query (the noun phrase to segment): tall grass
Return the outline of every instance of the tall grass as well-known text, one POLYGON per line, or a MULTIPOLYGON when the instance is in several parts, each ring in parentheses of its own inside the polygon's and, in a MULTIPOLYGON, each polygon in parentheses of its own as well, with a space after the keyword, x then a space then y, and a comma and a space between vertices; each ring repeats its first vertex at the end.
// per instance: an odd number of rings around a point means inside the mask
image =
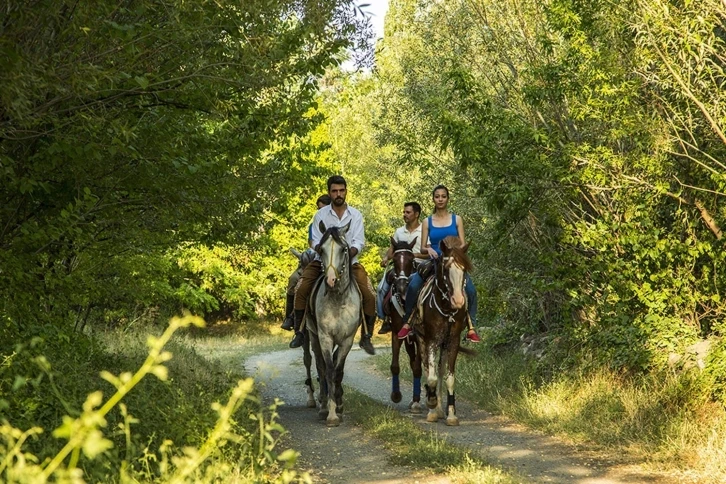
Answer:
POLYGON ((454 483, 505 484, 520 482, 518 478, 499 469, 492 467, 463 447, 449 442, 432 430, 425 431, 409 419, 404 417, 397 411, 351 388, 346 387, 346 405, 350 411, 349 416, 369 434, 383 441, 394 464, 411 466, 418 469, 424 469, 438 473, 445 473, 454 483))
POLYGON ((277 323, 270 324, 266 321, 251 321, 242 326, 237 326, 217 328, 213 331, 204 331, 192 330, 178 336, 177 341, 208 359, 214 361, 222 368, 233 371, 242 371, 244 361, 253 355, 266 352, 283 350, 287 349, 292 333, 280 329, 277 323))
MULTIPOLYGON (((33 359, 44 367, 39 378, 4 395, 5 409, 0 421, 0 481, 10 482, 187 482, 304 482, 310 479, 293 471, 297 453, 290 450, 278 456, 274 448, 283 430, 277 423, 275 406, 263 408, 254 392, 252 381, 203 358, 182 338, 171 338, 175 330, 198 320, 189 317, 172 320, 171 326, 159 336, 146 337, 135 333, 115 333, 105 335, 101 344, 83 358, 87 364, 64 367, 65 372, 55 371, 51 362, 64 360, 50 353, 33 359), (16 420, 38 422, 32 426, 12 424, 16 420), (36 408, 23 408, 26 403, 34 404, 36 408), (112 369, 114 373, 100 370, 112 369)), ((6 359, 2 370, 9 376, 14 369, 13 362, 6 359)), ((16 354, 11 360, 26 361, 16 354)))
MULTIPOLYGON (((575 442, 592 444, 619 452, 627 450, 627 456, 648 462, 662 470, 689 475, 700 482, 726 482, 726 412, 722 406, 707 399, 700 390, 698 374, 655 373, 638 376, 624 376, 603 369, 575 374, 554 374, 544 377, 538 372, 536 364, 515 351, 494 351, 482 344, 475 358, 460 357, 457 362, 456 394, 491 412, 504 415, 535 429, 567 438, 575 442)), ((391 356, 380 356, 376 363, 380 370, 387 372, 391 356)), ((410 378, 410 369, 402 364, 402 378, 410 378)))

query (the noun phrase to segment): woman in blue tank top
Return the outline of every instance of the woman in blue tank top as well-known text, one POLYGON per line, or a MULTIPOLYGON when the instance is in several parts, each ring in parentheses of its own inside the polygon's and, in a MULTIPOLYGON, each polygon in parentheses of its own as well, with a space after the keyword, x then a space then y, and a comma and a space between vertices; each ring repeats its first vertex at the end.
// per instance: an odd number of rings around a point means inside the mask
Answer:
MULTIPOLYGON (((441 255, 439 244, 445 237, 450 236, 460 237, 461 244, 465 244, 463 219, 448 211, 449 193, 448 189, 442 185, 437 185, 433 191, 434 213, 423 221, 422 227, 421 240, 430 242, 426 245, 422 243, 422 251, 420 255, 436 259, 441 255)), ((415 273, 410 280, 406 295, 405 312, 403 319, 403 326, 397 335, 400 340, 407 337, 411 331, 408 321, 416 306, 419 294, 424 282, 419 274, 415 273)), ((467 273, 465 288, 468 302, 469 322, 469 327, 466 338, 473 342, 481 342, 475 330, 477 307, 477 296, 475 286, 467 273)))

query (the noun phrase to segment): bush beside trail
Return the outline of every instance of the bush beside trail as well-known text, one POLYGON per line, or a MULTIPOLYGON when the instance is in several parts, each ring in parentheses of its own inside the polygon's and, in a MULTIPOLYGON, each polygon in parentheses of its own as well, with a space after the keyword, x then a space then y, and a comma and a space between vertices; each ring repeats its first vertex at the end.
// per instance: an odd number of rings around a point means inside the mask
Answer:
POLYGON ((34 338, 29 345, 18 345, 4 358, 0 367, 0 404, 2 408, 0 427, 0 478, 5 482, 26 482, 40 475, 57 460, 62 464, 51 476, 60 482, 84 480, 88 482, 150 481, 174 482, 222 479, 226 482, 296 482, 304 478, 292 471, 297 453, 289 451, 280 456, 275 453, 275 444, 283 429, 275 422, 275 407, 263 408, 252 388, 252 381, 202 357, 178 335, 160 349, 168 330, 157 338, 134 332, 112 332, 95 339, 75 333, 73 339, 56 334, 53 339, 34 338), (130 381, 136 385, 106 414, 101 416, 101 403, 119 396, 119 388, 130 381), (66 449, 74 437, 85 432, 85 437, 66 449), (59 459, 67 449, 71 457, 59 459), (150 361, 154 351, 158 359, 150 361))

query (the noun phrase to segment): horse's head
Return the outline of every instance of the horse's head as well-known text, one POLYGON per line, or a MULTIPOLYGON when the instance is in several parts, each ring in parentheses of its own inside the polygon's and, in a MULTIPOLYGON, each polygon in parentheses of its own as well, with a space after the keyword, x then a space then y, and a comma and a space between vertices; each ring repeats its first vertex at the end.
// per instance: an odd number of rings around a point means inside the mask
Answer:
POLYGON ((301 255, 299 259, 300 261, 300 267, 303 269, 311 262, 315 259, 316 252, 312 249, 308 247, 301 255))
POLYGON ((316 249, 320 256, 323 267, 323 272, 327 286, 332 289, 336 288, 343 289, 349 284, 350 264, 349 247, 345 237, 350 225, 350 223, 342 227, 331 227, 326 230, 325 226, 321 220, 319 227, 323 235, 316 249))
POLYGON ((301 271, 304 270, 307 265, 314 260, 316 253, 313 249, 309 248, 302 252, 302 253, 290 246, 290 252, 298 259, 299 263, 297 269, 301 271))
POLYGON ((393 249, 393 264, 394 286, 398 294, 405 296, 410 277, 414 270, 414 263, 415 257, 413 251, 415 245, 418 237, 416 237, 409 243, 402 241, 396 241, 391 237, 391 242, 393 249))
POLYGON ((440 282, 444 283, 447 296, 449 299, 452 309, 459 309, 463 307, 465 303, 465 296, 464 287, 466 279, 466 273, 471 271, 473 267, 471 261, 466 253, 468 249, 469 244, 462 245, 460 239, 454 236, 448 236, 441 241, 439 246, 442 252, 441 260, 437 269, 437 276, 440 282))

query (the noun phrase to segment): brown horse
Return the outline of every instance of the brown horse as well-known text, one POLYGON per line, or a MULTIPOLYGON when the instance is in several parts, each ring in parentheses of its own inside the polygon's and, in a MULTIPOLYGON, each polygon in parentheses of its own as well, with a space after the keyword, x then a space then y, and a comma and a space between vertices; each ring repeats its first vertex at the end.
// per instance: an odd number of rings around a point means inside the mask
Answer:
POLYGON ((467 326, 466 296, 464 289, 467 272, 472 271, 472 264, 466 253, 469 244, 463 245, 458 237, 448 236, 441 241, 440 246, 443 255, 436 261, 435 274, 422 288, 418 302, 421 321, 415 326, 418 346, 426 376, 426 403, 429 410, 427 422, 435 422, 440 418, 446 417, 446 425, 459 425, 455 412, 455 402, 454 389, 456 360, 459 352, 474 354, 472 350, 461 348, 459 343, 462 330, 467 326), (441 401, 446 390, 448 394, 447 413, 443 411, 441 401))
POLYGON ((392 330, 391 334, 392 360, 390 367, 392 378, 392 385, 391 400, 396 403, 400 402, 402 398, 400 390, 399 377, 400 372, 399 359, 401 345, 404 344, 409 358, 409 362, 413 375, 413 396, 409 407, 412 413, 422 413, 422 408, 420 401, 421 379, 421 360, 417 352, 415 344, 410 337, 403 340, 398 339, 397 334, 403 326, 404 301, 409 280, 415 269, 414 264, 415 257, 413 251, 417 238, 414 238, 412 242, 396 241, 391 237, 391 242, 393 249, 393 270, 390 275, 393 279, 391 287, 391 298, 385 306, 390 316, 392 330))

